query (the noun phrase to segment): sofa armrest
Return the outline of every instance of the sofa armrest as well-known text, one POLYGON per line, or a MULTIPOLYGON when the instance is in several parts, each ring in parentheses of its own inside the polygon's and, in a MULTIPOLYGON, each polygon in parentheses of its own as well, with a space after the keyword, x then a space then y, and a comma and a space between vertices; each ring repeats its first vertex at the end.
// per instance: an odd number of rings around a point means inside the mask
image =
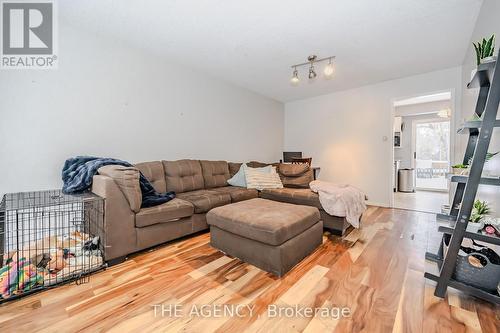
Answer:
POLYGON ((136 251, 136 246, 135 214, 131 209, 129 203, 120 189, 113 179, 109 177, 100 175, 93 176, 92 192, 104 198, 105 202, 103 235, 100 235, 104 245, 104 257, 106 261, 121 257, 136 251))
POLYGON ((107 165, 98 169, 98 174, 104 176, 112 178, 118 186, 121 191, 128 202, 131 209, 134 213, 138 213, 140 211, 142 202, 142 195, 140 185, 140 174, 139 170, 133 167, 126 167, 119 165, 107 165))

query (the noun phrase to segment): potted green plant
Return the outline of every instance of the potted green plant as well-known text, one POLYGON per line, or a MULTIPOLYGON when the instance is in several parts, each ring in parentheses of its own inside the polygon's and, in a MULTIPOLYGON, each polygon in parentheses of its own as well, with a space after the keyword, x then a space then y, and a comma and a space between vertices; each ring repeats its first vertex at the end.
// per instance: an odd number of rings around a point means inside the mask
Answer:
POLYGON ((485 201, 476 200, 474 203, 470 218, 467 227, 467 231, 471 232, 476 233, 484 227, 483 218, 485 216, 489 213, 490 210, 487 202, 485 201))
MULTIPOLYGON (((451 165, 452 171, 452 173, 456 175, 468 175, 469 171, 469 167, 472 162, 472 157, 468 160, 467 164, 456 164, 452 166, 451 165)), ((500 151, 493 153, 488 152, 485 159, 485 163, 487 163, 495 156, 500 153, 500 151)))
MULTIPOLYGON (((486 154, 485 163, 487 163, 494 157, 498 154, 500 153, 500 151, 496 151, 498 152, 492 153, 489 152, 486 154)), ((466 165, 470 165, 472 162, 472 157, 468 160, 468 164, 466 165)))
POLYGON ((467 175, 469 170, 468 171, 469 165, 467 164, 458 164, 451 166, 452 170, 452 173, 456 175, 467 175))
MULTIPOLYGON (((500 153, 500 152, 496 151, 498 152, 492 153, 488 152, 485 159, 485 164, 486 164, 494 157, 498 154, 500 153)), ((486 176, 490 176, 489 171, 487 170, 483 170, 483 176, 488 177, 486 176)), ((472 156, 468 161, 467 165, 471 165, 472 163, 472 156)))
POLYGON ((495 60, 494 54, 495 44, 495 36, 494 34, 488 39, 484 38, 476 43, 473 43, 475 49, 476 55, 476 61, 478 66, 483 63, 485 63, 490 62, 495 60))

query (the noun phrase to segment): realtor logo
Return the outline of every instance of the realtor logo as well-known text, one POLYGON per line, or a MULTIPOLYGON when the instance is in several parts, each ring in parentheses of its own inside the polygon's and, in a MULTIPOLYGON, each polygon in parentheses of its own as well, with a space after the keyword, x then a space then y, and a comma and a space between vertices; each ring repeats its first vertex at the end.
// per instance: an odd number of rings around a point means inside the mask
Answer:
POLYGON ((23 2, 14 1, 1 1, 1 8, 2 25, 1 58, 1 69, 48 69, 57 67, 55 28, 55 4, 51 1, 23 2))

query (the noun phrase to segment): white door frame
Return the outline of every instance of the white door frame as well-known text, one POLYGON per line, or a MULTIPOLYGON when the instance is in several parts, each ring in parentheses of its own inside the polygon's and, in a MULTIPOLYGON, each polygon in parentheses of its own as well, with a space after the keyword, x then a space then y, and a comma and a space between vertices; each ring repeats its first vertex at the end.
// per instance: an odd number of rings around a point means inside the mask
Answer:
POLYGON ((450 122, 450 130, 448 146, 450 158, 450 165, 452 164, 451 153, 451 138, 452 134, 451 129, 451 118, 432 117, 427 118, 415 120, 412 122, 411 145, 411 154, 412 158, 411 161, 411 165, 415 170, 415 189, 419 190, 439 192, 448 192, 450 183, 447 183, 447 189, 421 188, 417 188, 416 183, 416 161, 415 157, 416 151, 416 125, 422 123, 445 122, 450 122))
MULTIPOLYGON (((450 129, 450 145, 451 149, 450 154, 450 159, 454 164, 455 158, 455 149, 456 133, 457 111, 460 107, 457 103, 457 93, 454 88, 424 92, 416 94, 404 96, 401 96, 390 98, 390 127, 387 128, 387 137, 392 144, 387 145, 390 159, 387 163, 387 169, 392 179, 394 176, 394 150, 393 141, 394 131, 393 133, 394 126, 395 108, 394 103, 399 100, 426 95, 449 92, 451 93, 451 106, 450 129)), ((389 195, 389 207, 394 207, 394 194, 392 180, 387 185, 387 192, 389 195)))

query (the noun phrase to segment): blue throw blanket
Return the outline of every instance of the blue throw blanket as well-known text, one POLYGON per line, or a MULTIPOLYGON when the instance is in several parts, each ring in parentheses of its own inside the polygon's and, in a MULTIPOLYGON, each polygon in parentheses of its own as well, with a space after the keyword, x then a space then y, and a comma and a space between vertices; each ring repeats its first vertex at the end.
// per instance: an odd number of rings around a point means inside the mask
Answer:
MULTIPOLYGON (((83 156, 77 156, 79 157, 71 158, 66 160, 62 172, 63 188, 63 192, 69 194, 82 192, 88 190, 92 183, 92 179, 100 167, 108 165, 119 165, 127 167, 134 167, 129 163, 121 160, 110 158, 103 158, 83 156)), ((142 203, 141 207, 150 207, 162 204, 175 198, 175 192, 160 193, 156 191, 148 180, 140 172, 140 187, 142 194, 142 203)))

